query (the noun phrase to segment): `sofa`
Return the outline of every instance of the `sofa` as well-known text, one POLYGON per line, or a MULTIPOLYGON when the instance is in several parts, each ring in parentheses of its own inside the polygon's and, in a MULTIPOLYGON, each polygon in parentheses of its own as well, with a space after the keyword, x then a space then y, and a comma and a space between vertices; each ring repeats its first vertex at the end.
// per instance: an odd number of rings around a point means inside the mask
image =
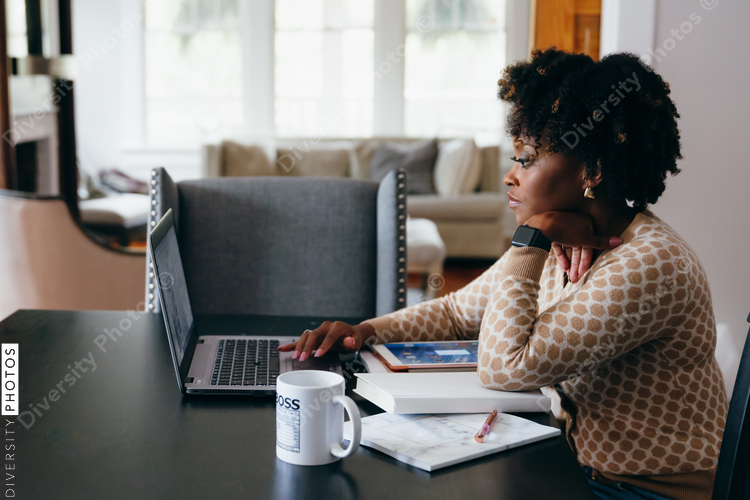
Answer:
MULTIPOLYGON (((328 176, 345 176, 358 179, 371 179, 370 163, 378 146, 384 142, 411 145, 425 139, 397 137, 376 137, 372 138, 247 138, 203 145, 202 150, 202 176, 206 178, 226 176, 255 175, 328 176), (244 165, 263 155, 271 161, 247 170, 244 165), (264 154, 252 156, 252 150, 264 154)), ((447 257, 460 258, 498 258, 507 250, 509 242, 503 231, 504 213, 507 209, 507 197, 501 193, 502 182, 500 171, 498 145, 477 146, 480 175, 477 188, 469 193, 451 195, 437 194, 408 194, 407 199, 408 217, 429 219, 435 222, 446 247, 447 257)), ((439 149, 453 139, 441 139, 437 140, 439 149)))

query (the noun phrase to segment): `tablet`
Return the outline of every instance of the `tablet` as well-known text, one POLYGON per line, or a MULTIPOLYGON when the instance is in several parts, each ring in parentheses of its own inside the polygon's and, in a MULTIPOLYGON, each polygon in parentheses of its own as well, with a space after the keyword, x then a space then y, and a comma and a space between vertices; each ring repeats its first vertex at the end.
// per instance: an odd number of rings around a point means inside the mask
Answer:
POLYGON ((371 346, 373 350, 392 370, 399 371, 422 369, 448 369, 452 368, 461 369, 477 368, 478 358, 478 341, 438 341, 436 342, 419 342, 379 344, 371 346))

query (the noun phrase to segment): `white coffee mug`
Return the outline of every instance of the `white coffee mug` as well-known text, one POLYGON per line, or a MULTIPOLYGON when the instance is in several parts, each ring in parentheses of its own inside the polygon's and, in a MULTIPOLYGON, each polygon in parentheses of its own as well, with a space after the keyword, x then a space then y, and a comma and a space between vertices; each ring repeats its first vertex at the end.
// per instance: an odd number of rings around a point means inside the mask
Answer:
POLYGON ((353 400, 344 395, 345 381, 341 375, 331 372, 312 370, 285 372, 277 378, 276 411, 276 452, 279 459, 295 465, 321 465, 331 463, 353 454, 359 446, 361 437, 361 423, 359 411, 353 400), (341 445, 343 438, 344 408, 352 423, 353 435, 348 447, 344 449, 341 445))

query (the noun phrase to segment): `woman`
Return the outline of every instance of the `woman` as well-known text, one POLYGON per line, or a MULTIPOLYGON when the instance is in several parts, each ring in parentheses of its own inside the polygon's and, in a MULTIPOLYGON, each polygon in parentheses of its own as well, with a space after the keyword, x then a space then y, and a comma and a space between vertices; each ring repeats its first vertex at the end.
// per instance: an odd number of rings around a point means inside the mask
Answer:
POLYGON ((565 433, 599 498, 710 499, 728 406, 723 381, 714 356, 716 333, 710 293, 704 269, 690 246, 669 226, 646 208, 664 192, 666 175, 680 173, 675 161, 681 158, 677 114, 667 83, 630 53, 613 54, 596 63, 587 56, 550 49, 533 52, 531 60, 507 66, 499 82, 498 98, 510 104, 508 131, 514 139, 515 164, 504 179, 517 222, 528 226, 515 234, 528 245, 511 247, 489 270, 458 292, 352 326, 340 322, 326 323, 281 350, 295 350, 294 357, 320 356, 332 347, 351 353, 369 342, 464 339, 479 339, 479 382, 487 388, 511 391, 539 389, 557 396, 567 414, 565 433), (539 234, 535 243, 523 238, 522 231, 539 234))

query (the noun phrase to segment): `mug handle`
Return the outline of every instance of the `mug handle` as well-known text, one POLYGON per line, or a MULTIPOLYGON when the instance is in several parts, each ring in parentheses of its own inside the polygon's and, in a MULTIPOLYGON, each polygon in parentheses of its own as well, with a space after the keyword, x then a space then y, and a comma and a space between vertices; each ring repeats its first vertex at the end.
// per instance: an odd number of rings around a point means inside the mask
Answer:
POLYGON ((332 400, 333 404, 341 404, 347 413, 352 424, 352 436, 349 445, 345 450, 338 442, 334 442, 331 446, 331 453, 335 456, 341 458, 347 457, 353 454, 358 449, 361 438, 361 420, 359 411, 353 400, 347 396, 341 395, 335 395, 332 400))

